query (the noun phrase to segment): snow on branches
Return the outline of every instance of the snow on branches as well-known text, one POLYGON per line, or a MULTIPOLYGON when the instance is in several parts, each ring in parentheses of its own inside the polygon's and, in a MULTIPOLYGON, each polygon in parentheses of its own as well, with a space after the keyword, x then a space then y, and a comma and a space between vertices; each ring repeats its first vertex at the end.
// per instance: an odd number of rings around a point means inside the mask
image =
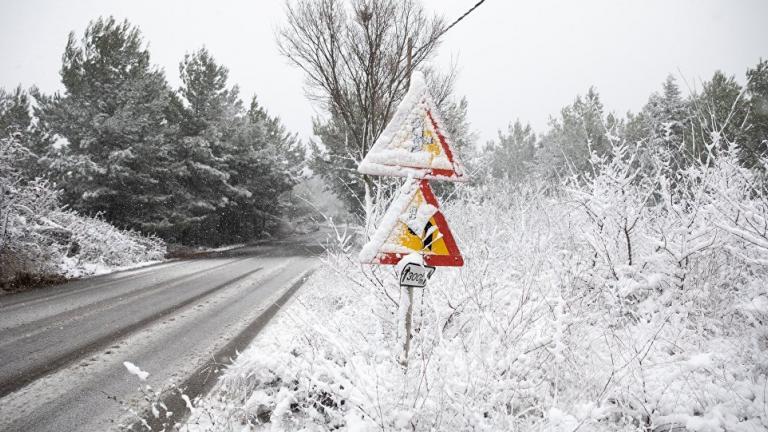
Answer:
POLYGON ((728 144, 682 170, 673 168, 665 148, 643 153, 643 163, 637 163, 637 148, 613 139, 608 153, 590 158, 591 169, 554 189, 543 183, 515 184, 492 183, 468 188, 444 208, 447 218, 463 221, 454 229, 467 257, 464 269, 438 271, 426 290, 418 290, 414 299, 413 356, 406 369, 397 364, 399 315, 396 276, 390 269, 361 270, 346 245, 327 255, 325 271, 317 272, 294 302, 231 368, 222 384, 222 398, 240 409, 238 418, 252 424, 269 423, 274 431, 317 427, 363 430, 685 431, 756 431, 768 428, 766 391, 768 372, 768 267, 768 197, 765 190, 766 159, 757 169, 742 167, 738 145, 728 144))
POLYGON ((112 268, 163 259, 166 245, 159 239, 117 229, 99 218, 83 217, 59 204, 59 192, 47 181, 42 179, 26 180, 16 165, 34 155, 20 143, 20 136, 16 135, 0 139, 0 285, 12 284, 20 277, 76 277, 105 272, 112 268))

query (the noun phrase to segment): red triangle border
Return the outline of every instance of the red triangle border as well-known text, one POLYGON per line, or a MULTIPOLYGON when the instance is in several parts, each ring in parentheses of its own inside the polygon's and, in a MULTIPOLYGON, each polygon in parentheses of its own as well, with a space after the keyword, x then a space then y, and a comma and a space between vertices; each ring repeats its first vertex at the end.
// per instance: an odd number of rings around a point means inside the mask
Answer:
MULTIPOLYGON (((439 204, 427 180, 420 180, 419 187, 427 203, 429 203, 439 209, 433 216, 437 225, 438 230, 443 236, 449 255, 422 255, 426 265, 435 266, 451 266, 460 267, 465 263, 446 220, 439 208, 439 204)), ((378 253, 376 260, 378 264, 387 265, 395 265, 403 258, 404 254, 392 253, 378 253)), ((444 141, 440 134, 441 142, 444 141)))

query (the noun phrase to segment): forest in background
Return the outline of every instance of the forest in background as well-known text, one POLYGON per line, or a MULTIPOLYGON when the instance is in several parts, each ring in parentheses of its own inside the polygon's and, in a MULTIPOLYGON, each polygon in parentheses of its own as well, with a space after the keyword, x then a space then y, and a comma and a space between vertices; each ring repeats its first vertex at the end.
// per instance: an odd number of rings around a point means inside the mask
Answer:
MULTIPOLYGON (((71 33, 65 46, 60 73, 64 91, 51 95, 34 88, 0 89, 0 125, 3 147, 2 249, 5 257, 49 255, 49 246, 62 256, 75 256, 81 243, 42 215, 40 208, 58 209, 176 244, 213 246, 243 242, 273 234, 288 215, 310 214, 317 209, 295 197, 295 187, 309 195, 332 192, 351 214, 365 217, 366 190, 386 200, 385 181, 359 176, 354 167, 385 124, 405 90, 409 71, 405 66, 404 38, 411 37, 418 48, 411 67, 423 70, 456 144, 479 185, 499 179, 517 184, 541 179, 558 185, 565 178, 590 173, 593 157, 612 157, 610 137, 633 143, 634 165, 652 171, 652 156, 659 148, 667 151, 670 174, 680 173, 728 142, 743 142, 738 161, 746 168, 761 170, 757 162, 765 150, 768 125, 768 62, 762 60, 746 72, 746 86, 718 71, 706 82, 681 87, 671 75, 638 113, 619 116, 604 107, 594 87, 552 117, 548 129, 537 136, 531 127, 517 119, 497 139, 479 146, 467 117, 470 103, 454 94, 455 69, 440 71, 431 64, 446 22, 415 5, 375 4, 376 10, 355 9, 334 16, 323 12, 337 6, 330 1, 299 2, 287 10, 288 24, 278 33, 278 45, 288 60, 322 76, 330 71, 337 75, 330 83, 307 79, 307 91, 323 113, 313 120, 316 139, 304 144, 253 98, 247 105, 241 100, 237 86, 228 82, 228 71, 203 47, 186 55, 179 64, 180 87, 172 90, 163 71, 151 63, 150 54, 138 28, 110 17, 93 20, 81 36, 71 33), (312 54, 323 49, 337 50, 339 56, 359 60, 342 71, 336 64, 312 63, 312 54), (338 33, 332 38, 312 38, 329 28, 338 33), (331 48, 312 44, 324 40, 341 41, 331 48), (391 15, 390 20, 370 21, 376 14, 391 15), (356 43, 361 38, 379 42, 363 47, 356 43), (378 52, 375 56, 364 55, 364 48, 378 52)), ((454 192, 453 186, 440 186, 437 193, 454 192)), ((327 216, 335 209, 321 208, 327 216)))
POLYGON ((517 183, 537 178, 559 182, 565 178, 590 172, 593 168, 591 162, 593 157, 611 156, 611 142, 618 140, 633 144, 632 153, 637 153, 636 165, 648 170, 652 153, 662 150, 668 154, 670 172, 680 175, 689 167, 705 160, 729 143, 740 143, 739 163, 748 168, 761 169, 759 161, 768 149, 768 61, 760 59, 755 66, 746 70, 746 85, 740 85, 735 78, 717 70, 709 80, 698 83, 687 83, 683 89, 672 74, 662 84, 660 90, 652 94, 639 113, 627 113, 624 118, 606 109, 601 102, 597 89, 591 87, 585 95, 576 97, 573 103, 562 108, 559 114, 551 117, 549 129, 537 137, 531 126, 518 120, 508 126, 507 131, 500 131, 497 139, 489 142, 473 161, 479 173, 490 167, 490 176, 517 183))
MULTIPOLYGON (((253 98, 245 105, 236 86, 228 82, 228 71, 203 47, 184 56, 179 65, 180 89, 170 88, 164 71, 155 66, 138 27, 111 17, 94 19, 79 38, 73 31, 66 42, 60 73, 64 91, 48 95, 36 88, 0 89, 0 281, 4 286, 27 285, 38 279, 84 276, 142 262, 163 259, 168 244, 195 246, 213 246, 238 243, 271 236, 284 225, 284 215, 306 215, 310 208, 290 192, 306 174, 306 151, 302 142, 253 98)), ((304 181, 303 190, 316 190, 319 185, 304 181)))
POLYGON ((229 84, 227 68, 218 64, 205 47, 186 55, 179 64, 181 88, 171 89, 162 70, 152 64, 150 54, 138 28, 110 17, 93 20, 80 39, 71 32, 62 59, 61 75, 64 91, 49 96, 36 89, 0 90, 0 125, 4 140, 15 140, 26 150, 23 159, 11 161, 26 182, 45 178, 51 187, 62 191, 61 203, 83 215, 100 216, 115 226, 158 236, 170 242, 192 245, 218 245, 245 241, 273 233, 290 204, 283 196, 297 183, 305 162, 304 146, 254 98, 245 106, 235 85, 229 84))

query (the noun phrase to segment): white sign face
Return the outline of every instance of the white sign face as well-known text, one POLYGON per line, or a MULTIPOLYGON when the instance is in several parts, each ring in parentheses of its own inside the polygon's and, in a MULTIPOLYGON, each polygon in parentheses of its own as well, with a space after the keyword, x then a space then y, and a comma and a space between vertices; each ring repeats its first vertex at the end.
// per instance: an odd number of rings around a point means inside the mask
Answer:
POLYGON ((435 267, 422 265, 415 263, 407 263, 405 266, 400 276, 400 284, 403 286, 422 288, 426 286, 427 282, 435 270, 435 267))

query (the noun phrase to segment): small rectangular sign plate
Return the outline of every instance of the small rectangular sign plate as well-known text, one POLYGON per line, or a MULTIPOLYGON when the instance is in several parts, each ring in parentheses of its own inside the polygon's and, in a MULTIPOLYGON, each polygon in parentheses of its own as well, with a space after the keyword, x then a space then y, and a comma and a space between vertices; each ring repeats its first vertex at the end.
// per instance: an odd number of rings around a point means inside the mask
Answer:
POLYGON ((400 276, 400 283, 402 286, 422 288, 426 286, 427 282, 434 272, 435 271, 435 267, 417 264, 418 263, 409 263, 405 265, 400 276))

